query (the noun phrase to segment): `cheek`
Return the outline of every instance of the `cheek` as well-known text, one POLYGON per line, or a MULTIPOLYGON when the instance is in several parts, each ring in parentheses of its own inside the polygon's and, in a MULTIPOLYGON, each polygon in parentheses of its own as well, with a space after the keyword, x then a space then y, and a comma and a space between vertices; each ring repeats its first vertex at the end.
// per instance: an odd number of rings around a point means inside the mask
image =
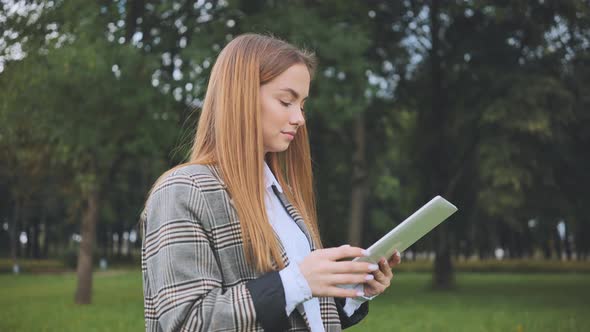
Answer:
POLYGON ((261 120, 264 132, 271 132, 278 131, 282 130, 285 123, 288 122, 288 113, 281 109, 281 105, 275 105, 272 103, 263 103, 261 111, 261 120))

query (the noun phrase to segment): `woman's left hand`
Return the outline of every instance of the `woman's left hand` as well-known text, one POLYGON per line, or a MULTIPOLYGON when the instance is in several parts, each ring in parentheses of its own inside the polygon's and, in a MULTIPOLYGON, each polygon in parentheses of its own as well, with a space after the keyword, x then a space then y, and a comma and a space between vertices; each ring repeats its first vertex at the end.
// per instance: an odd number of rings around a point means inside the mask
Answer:
POLYGON ((387 260, 383 257, 379 262, 379 269, 373 272, 374 279, 367 282, 364 286, 364 296, 371 297, 382 293, 390 286, 393 275, 392 268, 397 265, 401 263, 401 257, 398 252, 396 252, 387 260))

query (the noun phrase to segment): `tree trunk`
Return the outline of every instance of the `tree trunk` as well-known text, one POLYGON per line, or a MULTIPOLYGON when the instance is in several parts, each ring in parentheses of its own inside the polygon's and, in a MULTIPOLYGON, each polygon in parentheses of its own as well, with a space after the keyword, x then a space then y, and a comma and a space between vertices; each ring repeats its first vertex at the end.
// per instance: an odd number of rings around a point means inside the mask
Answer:
POLYGON ((32 256, 35 260, 40 258, 39 242, 40 236, 39 237, 40 230, 39 221, 36 222, 35 221, 31 227, 32 229, 31 240, 32 252, 32 256))
POLYGON ((121 259, 122 258, 123 244, 123 231, 121 230, 116 234, 118 234, 117 249, 117 259, 121 259))
MULTIPOLYGON (((425 150, 427 154, 422 156, 423 169, 428 171, 424 176, 429 180, 425 185, 423 194, 428 195, 435 193, 445 193, 450 189, 449 176, 445 160, 447 156, 444 143, 445 139, 444 129, 448 121, 447 103, 443 80, 443 64, 440 37, 441 26, 440 21, 440 4, 438 0, 432 0, 430 11, 431 48, 429 54, 431 65, 431 91, 432 97, 426 125, 432 136, 425 150)), ((437 228, 435 266, 432 286, 436 289, 451 289, 454 285, 454 273, 451 258, 451 252, 448 240, 449 232, 448 225, 444 224, 437 228)))
POLYGON ((542 243, 542 249, 544 256, 545 259, 547 260, 551 259, 551 240, 549 239, 545 239, 542 243))
POLYGON ((352 164, 352 183, 350 209, 350 220, 348 232, 348 243, 353 246, 360 246, 362 241, 363 219, 366 200, 367 184, 366 157, 366 149, 365 142, 366 138, 365 131, 365 118, 363 113, 359 113, 356 120, 353 125, 354 127, 354 148, 352 164))
POLYGON ((48 226, 47 221, 49 212, 48 209, 43 208, 40 221, 38 225, 38 258, 47 258, 48 226))
POLYGON ((570 238, 570 233, 569 224, 566 223, 565 234, 564 243, 566 259, 569 261, 572 259, 572 248, 570 238))
POLYGON ((126 2, 126 12, 127 14, 125 19, 126 23, 126 29, 125 33, 126 41, 130 43, 133 36, 138 25, 136 20, 141 17, 143 13, 145 7, 144 0, 131 0, 126 2))
POLYGON ((88 194, 87 201, 87 205, 82 217, 81 234, 81 240, 78 258, 77 271, 78 284, 75 296, 75 303, 80 304, 90 304, 92 295, 92 270, 93 266, 92 257, 96 233, 96 227, 98 220, 99 192, 97 188, 93 188, 88 194))
POLYGON ((445 224, 437 226, 436 239, 436 252, 434 264, 433 287, 436 289, 448 289, 454 287, 454 276, 448 239, 449 233, 445 224))
POLYGON ((19 222, 21 212, 21 208, 22 202, 18 197, 15 201, 15 205, 13 213, 13 217, 11 221, 10 232, 10 248, 11 256, 13 263, 13 270, 15 273, 19 270, 17 256, 18 258, 18 234, 17 229, 19 222))
POLYGON ((104 240, 103 257, 105 258, 109 257, 109 250, 111 242, 110 238, 109 240, 109 236, 110 234, 109 229, 106 229, 104 233, 104 240))
POLYGON ((562 244, 562 240, 559 233, 557 228, 556 225, 553 225, 552 229, 552 235, 554 243, 554 249, 556 254, 556 258, 558 261, 561 260, 563 251, 562 244))
POLYGON ((41 257, 44 258, 48 258, 49 242, 49 227, 47 222, 47 218, 46 218, 43 223, 43 240, 41 248, 41 257))

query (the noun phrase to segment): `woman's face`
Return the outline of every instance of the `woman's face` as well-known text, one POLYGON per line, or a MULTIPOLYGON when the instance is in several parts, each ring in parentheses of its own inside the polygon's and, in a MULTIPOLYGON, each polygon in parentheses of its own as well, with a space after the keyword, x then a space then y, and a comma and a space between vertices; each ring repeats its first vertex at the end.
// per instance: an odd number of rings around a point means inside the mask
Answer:
POLYGON ((297 133, 298 128, 305 124, 303 112, 303 108, 309 92, 310 80, 310 75, 306 66, 302 64, 295 64, 269 82, 260 87, 261 113, 262 131, 263 137, 264 153, 285 151, 297 133))

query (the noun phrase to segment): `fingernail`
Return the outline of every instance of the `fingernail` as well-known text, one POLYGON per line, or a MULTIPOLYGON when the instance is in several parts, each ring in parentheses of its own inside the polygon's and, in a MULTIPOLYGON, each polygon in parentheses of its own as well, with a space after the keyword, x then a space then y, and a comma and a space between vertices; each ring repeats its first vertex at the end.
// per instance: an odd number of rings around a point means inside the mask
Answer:
POLYGON ((395 252, 397 253, 395 255, 399 258, 401 258, 401 256, 399 252, 395 252))
POLYGON ((374 278, 375 277, 371 274, 369 274, 365 276, 365 280, 370 281, 368 280, 373 280, 374 278))
POLYGON ((369 256, 370 254, 368 250, 362 250, 362 254, 365 256, 369 256))
POLYGON ((369 270, 371 271, 375 271, 379 269, 377 268, 379 268, 377 264, 370 264, 369 266, 369 270))
POLYGON ((364 292, 360 291, 359 291, 355 294, 358 296, 364 296, 364 292))
POLYGON ((342 247, 350 247, 350 245, 348 244, 344 244, 346 245, 342 245, 342 247))

